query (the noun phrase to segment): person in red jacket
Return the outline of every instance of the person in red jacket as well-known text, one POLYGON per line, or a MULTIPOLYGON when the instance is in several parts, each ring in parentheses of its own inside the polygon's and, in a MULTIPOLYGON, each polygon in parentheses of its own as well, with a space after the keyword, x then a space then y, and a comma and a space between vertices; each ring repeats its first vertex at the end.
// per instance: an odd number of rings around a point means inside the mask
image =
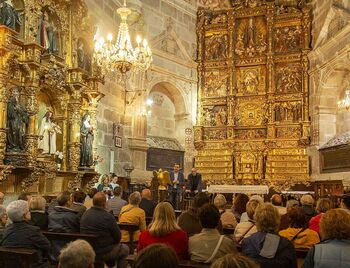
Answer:
POLYGON ((176 223, 176 219, 174 210, 171 204, 167 202, 160 202, 156 207, 154 212, 153 219, 149 226, 148 230, 142 232, 139 238, 138 247, 138 252, 149 245, 157 243, 161 243, 166 244, 174 249, 179 259, 188 259, 188 237, 186 232, 182 231, 178 224, 176 223))
POLYGON ((316 210, 318 213, 319 214, 315 216, 311 218, 311 219, 309 222, 309 229, 316 231, 319 235, 320 233, 320 222, 322 215, 332 208, 332 203, 330 199, 326 198, 320 198, 317 203, 316 210))

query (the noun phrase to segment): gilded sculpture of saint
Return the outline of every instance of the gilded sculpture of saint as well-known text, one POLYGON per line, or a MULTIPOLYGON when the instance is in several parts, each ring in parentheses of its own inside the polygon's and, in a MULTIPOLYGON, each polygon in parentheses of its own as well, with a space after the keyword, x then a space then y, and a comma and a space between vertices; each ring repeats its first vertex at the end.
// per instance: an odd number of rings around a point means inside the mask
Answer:
POLYGON ((54 123, 53 117, 53 113, 51 111, 47 111, 41 121, 39 132, 39 134, 40 138, 38 144, 38 148, 42 150, 43 154, 55 154, 56 152, 56 145, 57 133, 62 134, 61 129, 58 125, 54 123))
POLYGON ((82 120, 80 132, 81 151, 80 156, 80 166, 83 167, 90 167, 92 166, 94 161, 93 158, 93 148, 94 134, 94 130, 90 123, 90 116, 87 112, 83 117, 82 120))
POLYGON ((244 84, 245 92, 250 94, 258 92, 257 91, 257 90, 259 83, 258 76, 257 78, 256 72, 252 71, 247 71, 249 72, 246 72, 243 83, 244 84))
POLYGON ((7 130, 8 128, 7 137, 6 150, 9 152, 22 152, 25 150, 24 139, 26 124, 28 123, 29 117, 28 113, 25 109, 19 102, 18 96, 14 96, 9 99, 7 110, 7 130))
POLYGON ((38 42, 40 45, 46 49, 47 53, 51 54, 56 53, 58 52, 57 41, 56 37, 55 28, 52 22, 50 22, 50 19, 48 11, 44 11, 40 19, 39 18, 38 33, 38 42))

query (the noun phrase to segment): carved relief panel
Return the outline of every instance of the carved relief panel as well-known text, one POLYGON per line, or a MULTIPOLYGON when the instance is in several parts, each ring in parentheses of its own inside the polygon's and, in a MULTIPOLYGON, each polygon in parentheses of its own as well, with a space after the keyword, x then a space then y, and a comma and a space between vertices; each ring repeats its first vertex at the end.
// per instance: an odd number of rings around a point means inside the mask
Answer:
POLYGON ((277 53, 285 53, 296 52, 300 51, 302 44, 302 30, 300 25, 296 25, 298 26, 283 27, 279 27, 274 29, 274 39, 273 37, 274 43, 274 51, 277 53))
POLYGON ((206 36, 205 41, 205 59, 210 61, 211 60, 225 60, 227 57, 227 46, 228 38, 226 34, 220 33, 211 33, 206 36))
POLYGON ((205 73, 204 81, 205 79, 204 88, 204 96, 207 97, 222 97, 226 96, 228 80, 229 75, 226 69, 223 69, 219 70, 211 70, 205 73))
POLYGON ((276 80, 275 78, 276 83, 275 87, 276 89, 276 93, 297 93, 302 92, 302 68, 300 64, 298 62, 297 64, 293 63, 294 64, 283 64, 277 65, 276 70, 276 80))
POLYGON ((266 74, 265 73, 265 67, 263 66, 255 66, 253 67, 245 67, 239 68, 238 67, 236 76, 237 78, 237 88, 238 94, 249 95, 265 94, 265 89, 266 85, 265 78, 266 74))
POLYGON ((203 121, 203 125, 206 126, 226 126, 227 124, 227 110, 226 106, 215 106, 211 107, 205 107, 203 110, 203 116, 202 114, 203 121))

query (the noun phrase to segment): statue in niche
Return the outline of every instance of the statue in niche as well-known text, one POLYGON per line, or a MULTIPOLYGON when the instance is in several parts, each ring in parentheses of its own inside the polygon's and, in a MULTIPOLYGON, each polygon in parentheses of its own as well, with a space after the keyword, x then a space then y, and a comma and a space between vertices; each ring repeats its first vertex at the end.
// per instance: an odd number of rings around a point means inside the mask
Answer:
POLYGON ((253 24, 253 17, 250 17, 249 20, 248 27, 246 28, 247 30, 246 34, 247 38, 247 43, 248 47, 253 48, 255 45, 255 28, 253 24))
POLYGON ((20 105, 18 98, 18 96, 14 96, 9 99, 7 110, 7 130, 8 128, 7 137, 7 142, 6 147, 8 152, 21 152, 25 150, 24 141, 25 129, 28 122, 29 117, 28 113, 25 108, 20 105))
POLYGON ((82 120, 80 132, 81 144, 80 166, 85 167, 89 167, 93 165, 93 146, 94 134, 94 130, 90 123, 90 116, 87 112, 83 117, 82 120))
POLYGON ((40 19, 39 18, 38 35, 38 41, 40 45, 46 49, 47 53, 51 54, 56 53, 58 52, 57 41, 55 32, 55 28, 52 22, 50 22, 50 19, 48 11, 43 11, 43 13, 40 19))
POLYGON ((256 93, 259 83, 258 77, 256 73, 257 72, 251 71, 247 71, 249 72, 246 72, 243 82, 246 94, 247 93, 256 93))
POLYGON ((216 126, 222 126, 227 124, 227 119, 226 112, 224 108, 221 108, 216 112, 215 117, 215 122, 216 126))
POLYGON ((53 113, 49 111, 47 111, 41 121, 40 130, 39 129, 39 134, 42 138, 39 139, 38 148, 42 150, 44 154, 55 154, 56 152, 56 141, 57 133, 61 134, 61 128, 53 122, 53 113))
POLYGON ((21 25, 20 17, 18 12, 14 8, 11 0, 0 0, 0 24, 4 25, 12 29, 13 30, 18 30, 18 29, 21 25))
POLYGON ((86 44, 83 39, 79 39, 78 41, 77 50, 77 59, 78 67, 83 69, 89 72, 91 71, 91 55, 88 50, 88 48, 86 45, 86 44))

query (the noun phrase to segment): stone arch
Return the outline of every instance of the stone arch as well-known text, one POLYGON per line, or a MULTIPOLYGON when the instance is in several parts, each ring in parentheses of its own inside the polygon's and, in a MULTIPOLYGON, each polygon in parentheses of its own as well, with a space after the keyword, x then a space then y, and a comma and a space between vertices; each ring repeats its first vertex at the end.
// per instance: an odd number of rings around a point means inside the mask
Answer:
POLYGON ((317 92, 318 97, 316 103, 319 110, 319 124, 320 146, 336 135, 350 130, 349 126, 350 118, 349 112, 338 108, 338 101, 344 97, 345 91, 350 85, 350 69, 345 62, 338 62, 331 67, 325 70, 318 88, 317 92))

